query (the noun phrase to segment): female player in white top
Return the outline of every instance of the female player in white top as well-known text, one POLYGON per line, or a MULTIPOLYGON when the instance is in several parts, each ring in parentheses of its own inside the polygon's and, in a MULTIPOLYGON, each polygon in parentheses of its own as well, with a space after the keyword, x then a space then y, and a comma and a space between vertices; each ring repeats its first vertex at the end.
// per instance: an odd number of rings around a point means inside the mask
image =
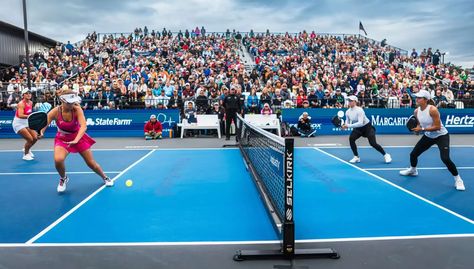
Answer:
POLYGON ((370 145, 384 156, 385 163, 390 163, 392 160, 390 154, 386 153, 382 147, 376 142, 375 129, 371 124, 369 120, 366 116, 364 111, 361 107, 357 106, 358 98, 355 96, 349 96, 349 108, 346 112, 346 119, 345 124, 341 127, 344 129, 353 128, 352 132, 349 138, 350 146, 353 152, 354 156, 349 162, 352 163, 356 163, 360 162, 360 158, 357 150, 356 141, 358 139, 362 136, 367 138, 370 145))
POLYGON ((431 95, 427 90, 421 90, 415 94, 418 107, 414 112, 414 116, 418 119, 419 125, 411 130, 417 132, 425 132, 410 154, 410 168, 400 171, 400 174, 406 176, 417 176, 418 172, 416 168, 418 161, 418 157, 436 143, 439 149, 441 159, 453 176, 455 181, 455 188, 461 191, 466 190, 463 181, 459 175, 456 167, 450 158, 449 153, 449 144, 450 138, 447 130, 443 125, 440 118, 440 114, 437 108, 432 104, 431 95))

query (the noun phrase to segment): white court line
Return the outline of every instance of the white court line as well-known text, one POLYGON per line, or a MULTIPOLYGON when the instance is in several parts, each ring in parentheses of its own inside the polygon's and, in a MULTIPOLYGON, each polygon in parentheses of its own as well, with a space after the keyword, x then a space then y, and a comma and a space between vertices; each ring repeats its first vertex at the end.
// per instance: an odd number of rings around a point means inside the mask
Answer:
MULTIPOLYGON (((206 241, 198 242, 200 241, 188 242, 130 242, 98 243, 35 243, 31 244, 21 243, 8 243, 0 244, 0 248, 23 247, 72 247, 111 246, 193 246, 216 245, 254 245, 275 244, 279 244, 282 242, 278 240, 263 240, 261 241, 206 241)), ((341 238, 317 239, 311 239, 295 240, 296 243, 313 243, 336 242, 354 242, 377 241, 402 240, 438 239, 451 238, 473 238, 474 234, 467 233, 469 234, 441 234, 427 235, 405 236, 391 236, 369 237, 341 238)))
MULTIPOLYGON (((406 167, 402 167, 404 168, 364 168, 364 170, 369 171, 386 171, 399 170, 403 170, 408 168, 406 167)), ((417 170, 447 170, 447 168, 445 167, 417 167, 417 170)), ((469 170, 474 169, 474 167, 455 167, 459 170, 469 170)))
POLYGON ((136 146, 125 146, 126 149, 140 149, 155 148, 159 148, 159 146, 153 146, 145 145, 141 146, 140 145, 136 146))
MULTIPOLYGON (((340 148, 347 149, 345 148, 350 148, 350 146, 320 146, 317 148, 323 149, 327 149, 336 148, 336 149, 340 148)), ((403 145, 400 145, 396 146, 383 146, 383 148, 414 148, 415 145, 408 145, 410 146, 403 145)), ((450 148, 467 148, 474 147, 474 145, 450 145, 450 148)), ((356 146, 359 148, 372 148, 372 146, 356 146)), ((437 146, 435 145, 431 146, 437 148, 437 146)))
MULTIPOLYGON (((0 176, 5 175, 54 175, 58 173, 55 171, 53 172, 20 172, 16 173, 12 172, 10 173, 8 172, 4 173, 0 173, 0 176)), ((66 174, 95 174, 95 172, 91 171, 75 172, 71 172, 67 171, 66 174)), ((121 172, 122 171, 106 171, 105 174, 117 174, 121 172)))
MULTIPOLYGON (((25 243, 26 244, 31 244, 49 231, 74 212, 100 192, 107 186, 103 185, 95 191, 70 210, 39 233, 25 243)), ((114 181, 124 174, 126 172, 135 166, 156 151, 152 150, 132 164, 113 178, 112 180, 114 181)))
POLYGON ((381 181, 394 187, 427 203, 440 209, 461 219, 471 224, 474 224, 474 221, 453 211, 446 208, 423 197, 393 183, 377 175, 365 170, 342 159, 336 156, 326 152, 318 148, 313 148, 316 150, 324 154, 340 161, 341 162, 346 164, 356 169, 372 176, 381 181))

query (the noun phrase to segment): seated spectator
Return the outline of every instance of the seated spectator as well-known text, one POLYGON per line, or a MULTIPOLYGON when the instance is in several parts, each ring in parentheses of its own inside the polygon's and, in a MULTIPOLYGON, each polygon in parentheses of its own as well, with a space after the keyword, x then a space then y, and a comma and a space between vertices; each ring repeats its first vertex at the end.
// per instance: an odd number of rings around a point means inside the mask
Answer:
POLYGON ((405 91, 400 98, 400 107, 403 108, 411 108, 412 104, 412 100, 410 96, 407 91, 405 91))
POLYGON ((310 108, 309 101, 308 100, 304 100, 303 103, 303 104, 302 108, 306 108, 304 109, 310 108))
POLYGON ((327 90, 324 90, 324 95, 322 99, 321 100, 321 107, 324 108, 331 108, 332 106, 332 98, 330 94, 329 90, 325 89, 327 90))
POLYGON ((304 137, 310 137, 314 135, 316 131, 317 130, 313 130, 311 126, 311 118, 308 114, 307 112, 303 112, 303 113, 299 118, 298 124, 297 125, 297 129, 299 134, 304 137))
POLYGON ((160 109, 164 109, 168 108, 168 105, 170 97, 169 97, 165 95, 165 91, 162 90, 160 94, 161 95, 156 98, 157 107, 160 109))
POLYGON ((196 115, 196 109, 194 108, 194 104, 192 101, 188 101, 187 104, 187 106, 184 111, 185 118, 188 120, 188 123, 195 123, 197 122, 196 115))
POLYGON ((94 110, 102 110, 102 109, 106 110, 110 109, 109 104, 107 101, 107 100, 103 94, 103 91, 101 90, 99 90, 95 99, 94 100, 94 110))
POLYGON ((296 104, 298 108, 299 108, 303 107, 303 103, 306 99, 307 101, 307 95, 306 97, 305 93, 303 89, 300 89, 298 92, 298 94, 296 100, 296 104))
POLYGON ((204 94, 207 93, 203 90, 201 90, 200 92, 199 90, 199 95, 197 96, 195 102, 198 115, 199 114, 206 114, 207 111, 209 107, 209 104, 207 96, 204 94))
POLYGON ((176 88, 174 91, 173 89, 173 94, 170 99, 168 103, 168 107, 174 109, 181 109, 183 108, 183 104, 182 97, 178 94, 178 90, 176 88))
POLYGON ((92 98, 90 94, 90 92, 86 92, 81 98, 82 98, 81 104, 81 108, 82 106, 83 110, 89 110, 93 109, 94 100, 92 98))
POLYGON ((252 88, 251 91, 250 95, 247 98, 247 103, 246 101, 248 112, 248 113, 253 114, 258 114, 259 112, 259 98, 257 97, 255 88, 252 88))
POLYGON ((162 139, 162 124, 157 120, 156 115, 155 116, 154 114, 150 116, 150 120, 145 124, 144 129, 145 140, 158 139, 162 139))
POLYGON ((439 90, 436 90, 435 97, 434 95, 433 100, 436 106, 438 107, 442 107, 446 105, 447 104, 447 100, 445 96, 442 95, 441 90, 437 89, 439 90))
POLYGON ((260 110, 260 114, 265 115, 269 115, 273 114, 273 112, 268 103, 265 103, 261 111, 260 110))
POLYGON ((370 97, 366 94, 366 91, 361 91, 358 96, 359 104, 359 106, 363 108, 367 108, 370 107, 372 101, 370 97))
POLYGON ((157 102, 157 97, 156 97, 152 94, 152 90, 151 89, 147 89, 146 92, 146 94, 144 98, 145 108, 147 109, 156 108, 157 102))
POLYGON ((309 96, 308 94, 307 101, 308 101, 311 108, 315 108, 319 107, 318 96, 316 95, 315 88, 311 88, 310 91, 309 96))

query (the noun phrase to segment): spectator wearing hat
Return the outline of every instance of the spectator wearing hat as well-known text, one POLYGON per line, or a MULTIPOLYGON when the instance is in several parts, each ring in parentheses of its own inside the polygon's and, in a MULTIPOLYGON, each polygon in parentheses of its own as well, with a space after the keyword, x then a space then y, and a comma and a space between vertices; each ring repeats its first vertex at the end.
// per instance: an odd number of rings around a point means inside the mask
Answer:
POLYGON ((311 127, 311 118, 307 112, 305 110, 299 118, 297 126, 298 133, 302 136, 305 137, 309 137, 313 136, 316 131, 311 127))
POLYGON ((269 115, 273 114, 273 112, 268 103, 265 103, 263 107, 260 112, 260 114, 265 115, 269 115))
POLYGON ((307 101, 309 102, 309 106, 312 108, 316 108, 319 107, 318 96, 316 94, 315 89, 313 86, 311 89, 310 87, 310 92, 308 96, 307 97, 307 101))
MULTIPOLYGON (((209 114, 213 115, 217 115, 219 120, 220 128, 222 134, 225 134, 225 128, 224 117, 225 113, 224 109, 220 106, 218 102, 215 102, 212 104, 212 108, 210 109, 209 114)), ((217 131, 213 130, 211 131, 215 132, 217 131)))
POLYGON ((322 99, 321 100, 321 107, 324 108, 331 108, 332 106, 332 98, 328 89, 325 89, 324 91, 324 95, 322 99))
POLYGON ((162 137, 162 125, 157 119, 156 115, 152 114, 150 117, 149 121, 145 124, 144 129, 144 135, 146 140, 157 139, 161 139, 162 137))

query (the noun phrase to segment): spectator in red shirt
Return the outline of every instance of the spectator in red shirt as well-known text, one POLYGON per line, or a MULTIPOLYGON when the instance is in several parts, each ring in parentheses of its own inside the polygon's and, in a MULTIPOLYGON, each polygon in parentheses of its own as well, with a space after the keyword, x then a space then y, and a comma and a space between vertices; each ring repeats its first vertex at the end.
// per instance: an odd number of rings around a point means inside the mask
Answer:
POLYGON ((144 132, 145 138, 146 140, 157 139, 161 139, 162 137, 162 124, 157 120, 156 115, 152 115, 151 114, 150 119, 145 125, 144 128, 144 132))

